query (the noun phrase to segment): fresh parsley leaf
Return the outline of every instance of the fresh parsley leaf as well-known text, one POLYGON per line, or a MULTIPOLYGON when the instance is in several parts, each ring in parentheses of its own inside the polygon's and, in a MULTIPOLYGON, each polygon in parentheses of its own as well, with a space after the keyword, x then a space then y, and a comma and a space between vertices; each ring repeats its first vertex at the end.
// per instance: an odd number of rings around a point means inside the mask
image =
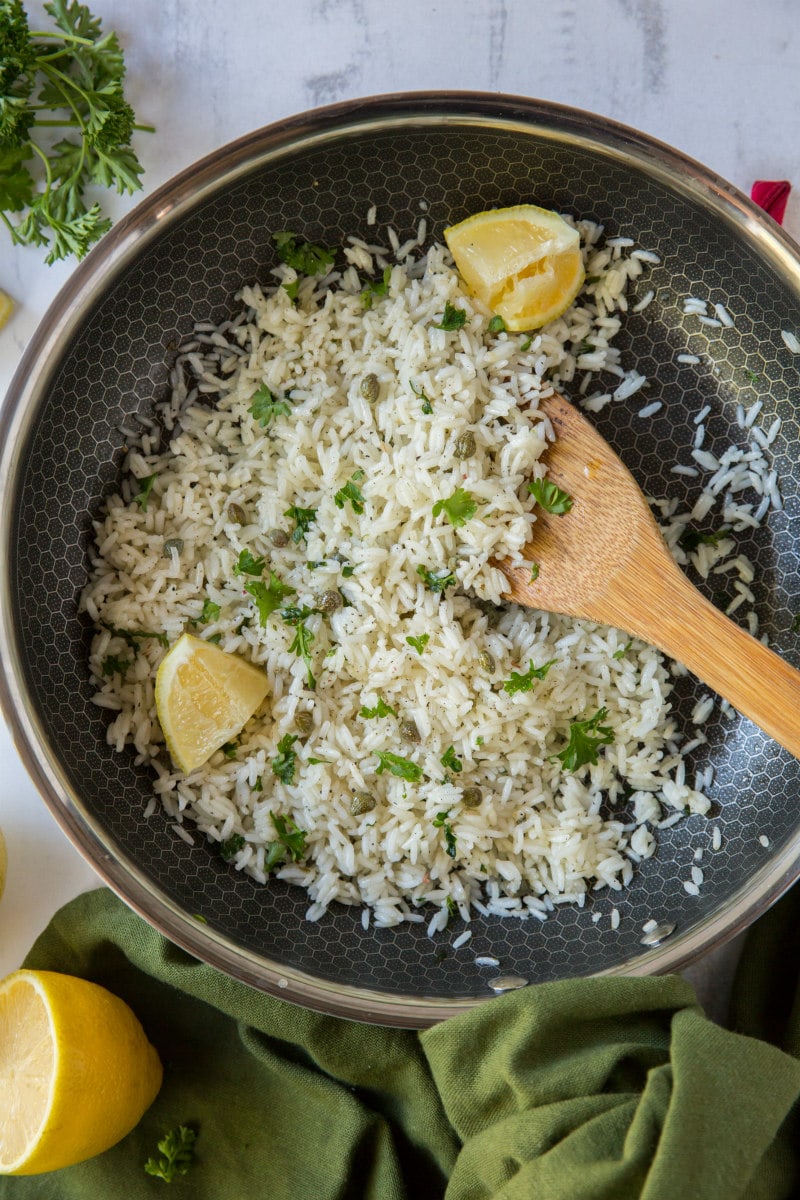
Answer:
POLYGON ((334 502, 337 508, 343 509, 348 500, 351 504, 354 512, 359 515, 363 513, 364 509, 365 498, 357 485, 357 479, 363 477, 363 472, 356 472, 344 486, 335 493, 334 502))
POLYGON ((456 757, 454 747, 451 745, 445 752, 440 761, 445 768, 451 770, 456 773, 460 773, 463 768, 462 761, 456 757))
POLYGON ((341 573, 344 578, 348 578, 352 577, 355 571, 355 566, 347 563, 341 566, 341 573))
POLYGON ((722 527, 716 531, 704 533, 695 530, 685 529, 678 540, 678 545, 688 553, 692 552, 697 549, 699 545, 703 544, 715 546, 723 539, 730 536, 731 532, 728 528, 722 527))
POLYGON ((361 299, 363 305, 366 311, 371 308, 375 298, 386 296, 391 278, 391 267, 386 267, 383 272, 381 279, 369 281, 361 291, 361 299))
POLYGON ((463 327, 466 320, 466 311, 458 308, 446 301, 442 319, 443 320, 434 327, 447 331, 454 331, 463 327))
POLYGON ((756 372, 748 368, 745 372, 749 382, 754 385, 760 381, 760 375, 756 372))
POLYGON ((219 617, 221 609, 220 605, 215 603, 207 597, 204 600, 202 609, 197 621, 203 623, 209 623, 214 621, 219 617))
POLYGON ((291 746, 298 740, 297 735, 286 734, 280 740, 277 747, 278 753, 271 763, 272 772, 285 784, 292 784, 294 780, 297 755, 291 746))
POLYGON ((112 677, 117 674, 123 676, 131 664, 131 660, 119 658, 112 655, 108 655, 102 660, 101 669, 103 677, 112 677))
POLYGON ((114 187, 120 193, 139 189, 142 167, 129 144, 136 124, 134 113, 123 94, 124 62, 116 34, 103 34, 100 23, 78 0, 51 0, 43 6, 57 26, 57 31, 31 31, 20 0, 1 0, 0 5, 0 216, 15 243, 48 246, 47 263, 73 254, 80 258, 112 223, 102 215, 99 203, 87 205, 84 194, 88 186, 114 187), (78 140, 64 139, 54 143, 46 135, 55 126, 74 130, 78 140), (7 214, 21 214, 15 223, 7 214), (37 137, 40 130, 47 131, 44 139, 37 137))
POLYGON ((248 410, 256 421, 263 427, 267 427, 272 419, 278 416, 288 416, 291 412, 291 406, 284 400, 278 400, 266 385, 262 384, 253 395, 251 404, 248 410))
POLYGON ((377 770, 377 774, 381 774, 387 769, 391 774, 408 782, 419 782, 423 774, 422 768, 409 760, 393 753, 376 751, 380 764, 377 770))
POLYGON ((234 833, 228 838, 219 843, 219 853, 226 862, 231 862, 245 845, 245 840, 244 836, 238 833, 234 833))
POLYGON ((489 333, 496 334, 507 330, 507 326, 505 321, 501 316, 496 314, 489 320, 487 328, 489 333))
POLYGON ((291 281, 285 282, 281 285, 291 301, 296 302, 299 291, 300 283, 300 278, 298 277, 291 281))
POLYGON ((459 487, 449 499, 440 499, 432 506, 432 515, 436 517, 443 513, 454 528, 459 528, 465 525, 475 514, 477 510, 477 504, 471 493, 459 487))
POLYGON ((562 515, 567 513, 571 510, 573 503, 572 497, 551 481, 543 479, 537 479, 528 484, 529 491, 545 511, 555 515, 562 515))
POLYGON ((237 562, 234 567, 234 575, 244 575, 259 576, 263 573, 266 563, 264 557, 257 557, 251 554, 250 550, 244 549, 239 553, 237 562))
POLYGON ((283 515, 292 519, 295 521, 295 528, 292 533, 291 538, 294 543, 298 544, 306 538, 309 527, 315 521, 317 513, 317 509, 305 508, 297 506, 293 506, 285 511, 283 515))
POLYGON ((335 252, 315 244, 296 240, 297 236, 290 232, 285 231, 272 234, 279 260, 296 270, 299 274, 313 276, 326 274, 335 261, 335 252))
POLYGON ((432 572, 423 566, 418 566, 416 572, 423 580, 427 588, 435 593, 442 593, 447 587, 455 585, 457 581, 455 575, 451 572, 442 572, 436 573, 432 572))
POLYGON ((598 764, 598 751, 601 746, 612 744, 614 740, 612 727, 599 724, 608 717, 607 709, 603 706, 591 717, 583 721, 577 720, 570 721, 568 745, 555 756, 565 769, 573 771, 590 764, 598 764))
POLYGON ((406 637, 406 642, 416 650, 420 656, 424 653, 425 648, 430 638, 430 634, 423 634, 417 637, 411 636, 406 637))
MULTIPOLYGON (((283 859, 288 852, 291 862, 300 863, 306 852, 306 839, 308 835, 305 830, 296 825, 291 818, 285 818, 280 815, 276 816, 274 812, 270 812, 270 819, 278 836, 278 842, 271 841, 267 859, 273 856, 272 846, 279 846, 283 852, 283 859)), ((267 868, 268 871, 275 863, 274 859, 267 868)))
POLYGON ((503 685, 505 691, 510 695, 522 692, 530 691, 535 680, 543 680, 556 660, 550 660, 537 669, 531 660, 528 673, 522 674, 513 671, 510 677, 503 685))
POLYGON ((141 486, 139 491, 134 497, 134 502, 138 504, 142 512, 146 512, 148 508, 148 502, 157 476, 157 472, 148 476, 139 478, 137 481, 141 486))
POLYGON ((246 584, 245 589, 254 599, 258 609, 260 622, 265 628, 270 615, 279 608, 286 597, 295 593, 296 589, 282 583, 274 571, 270 570, 269 577, 269 584, 259 581, 246 584))
POLYGON ((376 717, 397 716, 396 710, 391 706, 385 703, 383 699, 379 696, 377 705, 371 708, 364 706, 360 709, 359 716, 364 719, 372 719, 376 717))
POLYGON ((632 640, 628 640, 623 646, 615 651, 612 656, 616 660, 621 660, 632 645, 632 640))
POLYGON ((160 1157, 150 1157, 144 1165, 145 1172, 168 1183, 172 1182, 176 1177, 186 1175, 194 1158, 197 1133, 189 1127, 180 1126, 165 1135, 157 1144, 160 1157))
POLYGON ((531 562, 531 570, 530 581, 533 582, 537 580, 539 576, 540 570, 540 566, 538 562, 531 562))
POLYGON ((452 825, 448 820, 449 814, 449 810, 437 813, 433 821, 433 827, 442 828, 445 836, 445 847, 447 855, 452 858, 456 858, 456 851, 457 841, 452 829, 452 825))

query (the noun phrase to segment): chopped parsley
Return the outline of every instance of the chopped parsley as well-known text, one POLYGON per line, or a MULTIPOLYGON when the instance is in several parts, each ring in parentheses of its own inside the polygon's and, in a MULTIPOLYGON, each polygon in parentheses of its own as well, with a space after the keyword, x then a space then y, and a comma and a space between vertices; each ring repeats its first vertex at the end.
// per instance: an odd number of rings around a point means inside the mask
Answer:
POLYGON ((132 660, 120 658, 112 655, 108 655, 102 660, 101 669, 103 677, 111 677, 117 674, 123 677, 128 667, 132 665, 132 660))
POLYGON ((434 327, 446 331, 454 331, 462 328, 466 321, 466 314, 465 310, 454 307, 449 301, 445 303, 444 312, 441 322, 434 327))
POLYGON ((280 260, 298 272, 298 274, 313 276, 326 274, 335 261, 335 252, 312 243, 298 241, 296 234, 286 231, 273 234, 277 253, 280 260))
POLYGON ((219 645, 222 639, 222 634, 219 632, 209 636, 205 640, 212 644, 219 645))
POLYGON ((406 643, 415 648, 420 656, 424 653, 425 648, 430 638, 430 634, 423 634, 417 637, 413 636, 406 636, 406 643))
POLYGON ((728 528, 722 526, 719 530, 706 533, 688 529, 683 532, 679 538, 678 543, 681 548, 690 553, 697 549, 700 544, 716 546, 723 539, 730 536, 731 532, 728 528))
POLYGON ((292 533, 291 538, 294 543, 298 544, 306 538, 309 527, 315 521, 317 513, 317 508, 306 508, 293 506, 285 511, 283 515, 292 519, 295 521, 295 528, 292 533))
POLYGON ((409 760, 393 753, 375 751, 380 763, 376 773, 381 775, 386 769, 393 775, 408 782, 419 782, 423 774, 422 768, 409 760))
POLYGON ((168 1183, 172 1182, 176 1177, 186 1175, 194 1157, 197 1134, 193 1129, 181 1125, 166 1134, 157 1144, 157 1148, 160 1153, 159 1157, 149 1157, 143 1167, 147 1174, 157 1177, 168 1183))
POLYGON ((417 388, 412 381, 410 381, 410 386, 414 394, 423 401, 421 408, 422 413, 426 415, 431 415, 433 412, 433 406, 430 399, 422 388, 417 388))
POLYGON ((219 853, 226 862, 231 862, 245 845, 245 839, 243 835, 238 833, 234 833, 228 838, 219 843, 219 853))
POLYGON ((259 793, 263 791, 263 780, 261 776, 258 776, 252 786, 252 790, 259 793))
POLYGON ((364 509, 365 498, 357 485, 364 476, 364 472, 360 470, 355 472, 344 486, 335 493, 334 502, 337 508, 344 509, 345 503, 349 501, 355 513, 359 515, 363 513, 364 509))
POLYGON ((306 606, 302 608, 291 606, 281 610, 281 614, 285 622, 295 628, 295 635, 289 648, 290 652, 302 658, 306 667, 308 688, 313 691, 316 687, 316 681, 311 669, 311 645, 314 640, 314 633, 305 624, 306 619, 319 610, 306 606))
POLYGON ((344 578, 348 578, 352 577, 355 571, 355 566, 346 562, 345 564, 341 566, 341 573, 344 578))
POLYGON ((759 382, 760 378, 759 374, 753 370, 747 369, 745 372, 749 382, 754 385, 759 382))
POLYGON ((632 645, 632 639, 630 639, 621 647, 614 652, 612 657, 616 660, 621 660, 632 645))
POLYGON ((443 829, 445 840, 445 847, 447 855, 452 858, 456 858, 456 837, 452 830, 452 826, 448 820, 449 814, 449 810, 437 813, 433 821, 434 827, 443 829))
POLYGON ((531 569, 530 582, 533 582, 538 579, 540 571, 540 567, 539 563, 535 561, 531 563, 531 569))
POLYGON ((278 400, 266 384, 262 384, 253 395, 251 404, 248 410, 256 421, 257 420, 263 428, 267 427, 273 418, 281 415, 288 416, 291 412, 291 406, 284 400, 278 400))
POLYGON ((520 344, 520 349, 523 353, 530 349, 532 342, 532 337, 529 335, 527 335, 521 339, 520 344))
POLYGON ((221 609, 220 605, 212 601, 207 596, 204 600, 202 609, 197 621, 204 623, 209 623, 214 621, 219 617, 221 609))
POLYGON ((524 674, 513 672, 510 677, 503 685, 505 691, 510 695, 530 691, 535 680, 543 680, 547 675, 551 666, 557 661, 554 659, 547 662, 540 667, 536 668, 531 660, 528 672, 524 674))
POLYGON ((505 320, 501 316, 496 314, 489 320, 487 328, 489 333, 496 334, 506 331, 507 327, 505 320))
POLYGON ((294 780, 297 756, 291 746, 298 740, 297 735, 286 734, 280 740, 277 747, 278 753, 271 763, 272 773, 285 784, 292 784, 294 780))
POLYGON ((528 484, 529 491, 545 511, 555 515, 564 515, 571 510, 573 503, 572 497, 551 481, 543 479, 537 479, 528 484))
POLYGON ((456 757, 454 747, 451 745, 445 752, 440 761, 445 768, 451 770, 456 773, 460 773, 463 768, 462 761, 456 757))
POLYGON ((243 549, 239 554, 236 564, 234 566, 234 575, 240 575, 261 576, 264 570, 266 563, 264 557, 257 557, 251 554, 249 550, 243 549))
POLYGON ((455 585, 457 581, 455 575, 451 572, 432 572, 423 566, 418 566, 416 572, 423 580, 427 588, 434 593, 442 593, 447 587, 455 585))
POLYGON ((371 708, 364 706, 360 708, 359 716, 364 719, 372 719, 378 717, 397 716, 396 710, 391 706, 385 703, 383 699, 379 697, 377 705, 371 708))
POLYGON ((256 603, 261 624, 266 627, 270 615, 279 608, 286 597, 295 593, 296 589, 282 583, 274 571, 270 570, 269 577, 269 585, 262 581, 252 582, 245 585, 245 591, 252 596, 256 603))
POLYGON ((475 514, 477 510, 477 504, 471 493, 459 487, 449 499, 440 499, 432 507, 432 515, 436 517, 443 513, 454 528, 459 528, 465 525, 475 514))
POLYGON ((270 817, 278 836, 279 841, 270 843, 267 858, 269 862, 268 870, 278 862, 284 860, 287 852, 293 862, 301 861, 306 852, 306 844, 307 832, 299 828, 291 818, 286 819, 282 816, 271 812, 270 817), (277 860, 275 847, 280 847, 282 851, 282 858, 277 860))
POLYGON ((446 899, 446 905, 449 916, 454 916, 458 915, 458 906, 452 896, 448 896, 446 899))
POLYGON ((136 652, 139 648, 138 641, 145 639, 155 639, 165 648, 169 648, 169 641, 167 635, 162 632, 155 632, 143 630, 131 630, 114 627, 104 622, 100 623, 113 635, 121 638, 136 652))
POLYGON ((138 504, 142 512, 146 512, 148 508, 148 502, 157 476, 157 472, 148 476, 137 479, 137 481, 140 485, 140 490, 134 497, 134 502, 138 504))
POLYGON ((371 280, 364 287, 361 292, 361 300, 365 310, 371 309, 374 298, 379 298, 386 295, 391 278, 391 268, 386 266, 380 280, 371 280))
POLYGON ((235 759, 237 754, 238 746, 235 741, 224 743, 220 748, 226 759, 231 760, 235 759))
POLYGON ((598 751, 601 746, 612 744, 614 740, 612 727, 599 724, 608 717, 607 709, 603 706, 591 717, 585 720, 573 720, 570 724, 568 745, 555 756, 565 769, 573 771, 590 764, 598 764, 598 751))

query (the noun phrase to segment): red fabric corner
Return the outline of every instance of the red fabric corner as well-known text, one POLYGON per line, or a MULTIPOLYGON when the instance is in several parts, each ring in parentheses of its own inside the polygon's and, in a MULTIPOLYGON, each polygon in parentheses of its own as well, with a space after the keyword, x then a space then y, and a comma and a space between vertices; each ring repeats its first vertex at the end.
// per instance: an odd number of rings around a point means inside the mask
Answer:
POLYGON ((751 198, 756 204, 767 212, 777 223, 782 224, 791 188, 791 183, 785 180, 779 181, 770 181, 758 180, 753 185, 751 191, 751 198))

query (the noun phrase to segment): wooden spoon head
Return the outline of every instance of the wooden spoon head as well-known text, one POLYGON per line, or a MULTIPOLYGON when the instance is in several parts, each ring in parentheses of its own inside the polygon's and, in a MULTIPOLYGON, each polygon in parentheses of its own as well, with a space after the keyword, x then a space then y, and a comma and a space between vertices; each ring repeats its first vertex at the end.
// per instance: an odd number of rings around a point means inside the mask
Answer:
POLYGON ((568 494, 573 502, 570 512, 553 516, 538 506, 530 540, 523 551, 523 558, 538 565, 538 577, 532 581, 530 566, 513 567, 508 560, 495 562, 507 577, 510 589, 504 598, 535 608, 590 619, 636 631, 630 620, 631 591, 637 589, 637 561, 646 549, 648 566, 663 558, 671 570, 671 559, 642 492, 624 464, 591 423, 561 395, 554 393, 539 403, 539 411, 551 421, 556 439, 541 458, 547 470, 547 478, 568 494))

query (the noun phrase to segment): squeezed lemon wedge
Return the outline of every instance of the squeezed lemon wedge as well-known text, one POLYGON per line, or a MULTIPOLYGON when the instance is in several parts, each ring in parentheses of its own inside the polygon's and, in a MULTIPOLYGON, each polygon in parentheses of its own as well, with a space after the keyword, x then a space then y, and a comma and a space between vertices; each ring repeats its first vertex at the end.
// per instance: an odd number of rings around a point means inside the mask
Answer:
POLYGON ((563 313, 576 297, 584 281, 584 272, 578 232, 557 213, 531 204, 479 212, 444 230, 445 240, 468 290, 504 320, 507 330, 518 331, 539 328, 563 313))
POLYGON ((98 985, 79 978, 48 971, 19 970, 0 982, 0 1093, 4 1098, 0 1119, 0 1174, 31 1175, 72 1165, 109 1149, 136 1125, 159 1091, 163 1077, 160 1060, 133 1011, 120 999, 98 985))
POLYGON ((268 688, 265 672, 237 655, 226 652, 215 645, 189 634, 183 634, 163 659, 157 671, 155 687, 156 711, 172 758, 181 771, 188 773, 200 766, 219 748, 238 735, 265 698, 268 688))

